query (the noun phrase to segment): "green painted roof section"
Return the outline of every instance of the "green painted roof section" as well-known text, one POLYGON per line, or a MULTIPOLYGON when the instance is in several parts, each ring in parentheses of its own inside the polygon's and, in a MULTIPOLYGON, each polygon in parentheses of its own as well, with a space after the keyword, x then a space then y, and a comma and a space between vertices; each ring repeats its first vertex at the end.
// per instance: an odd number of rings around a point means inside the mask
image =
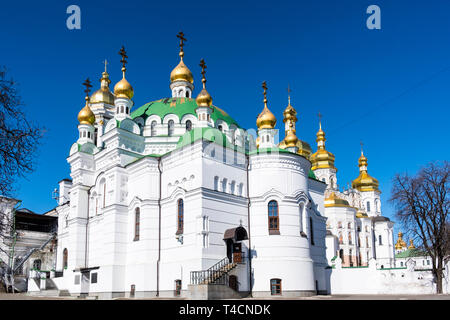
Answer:
POLYGON ((187 132, 181 136, 177 144, 176 149, 178 149, 191 144, 200 139, 208 141, 213 142, 221 146, 240 151, 244 153, 244 148, 235 145, 228 141, 226 135, 219 130, 215 128, 209 127, 204 127, 202 128, 195 128, 187 132))
POLYGON ((317 181, 317 179, 313 171, 310 169, 308 176, 309 178, 316 179, 317 181))
POLYGON ((426 252, 422 251, 418 249, 409 249, 395 255, 395 258, 401 258, 416 257, 420 257, 427 256, 426 252))
MULTIPOLYGON (((131 113, 131 118, 134 119, 138 117, 143 117, 145 119, 152 115, 158 115, 162 119, 169 114, 176 114, 181 119, 184 115, 189 114, 196 116, 195 109, 198 107, 195 99, 189 98, 164 98, 159 100, 147 103, 137 109, 131 113)), ((219 118, 229 125, 233 124, 240 127, 236 121, 224 111, 216 106, 212 106, 213 110, 211 117, 215 123, 219 118)))

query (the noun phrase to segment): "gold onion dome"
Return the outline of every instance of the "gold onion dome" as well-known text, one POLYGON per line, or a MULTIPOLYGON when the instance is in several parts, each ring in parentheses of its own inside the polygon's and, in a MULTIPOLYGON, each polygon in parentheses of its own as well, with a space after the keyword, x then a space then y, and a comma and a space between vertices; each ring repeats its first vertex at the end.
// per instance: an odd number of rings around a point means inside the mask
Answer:
POLYGON ((184 36, 183 32, 180 32, 177 36, 180 40, 180 53, 179 51, 180 60, 179 64, 173 69, 170 75, 170 79, 171 83, 178 81, 184 81, 189 82, 193 85, 193 75, 192 73, 184 63, 183 61, 184 53, 183 48, 185 39, 184 36))
POLYGON ((293 130, 289 130, 287 135, 286 136, 284 140, 285 142, 286 147, 296 147, 299 140, 294 131, 293 130))
POLYGON ((266 93, 267 95, 267 89, 266 82, 264 81, 262 86, 264 90, 264 107, 262 111, 257 118, 256 124, 257 124, 258 129, 272 129, 275 127, 276 123, 276 119, 273 113, 268 109, 267 104, 267 98, 266 93))
POLYGON ((125 76, 126 68, 125 66, 127 62, 126 59, 128 58, 126 54, 126 52, 124 46, 122 46, 121 51, 120 49, 119 53, 122 57, 121 61, 122 65, 122 69, 123 77, 114 87, 114 95, 118 98, 125 98, 130 99, 134 96, 134 92, 133 88, 130 83, 126 80, 125 76))
POLYGON ((345 200, 340 198, 333 192, 324 200, 324 206, 327 207, 350 207, 349 202, 345 200))
POLYGON ((78 120, 80 124, 86 124, 93 125, 95 122, 95 116, 88 104, 90 98, 86 97, 86 102, 85 106, 81 109, 78 115, 78 120))
POLYGON ((352 182, 352 188, 356 189, 363 192, 368 191, 379 191, 378 186, 379 188, 379 184, 378 180, 369 175, 367 171, 367 159, 364 155, 362 151, 359 160, 360 175, 354 180, 352 182))
POLYGON ((130 99, 134 96, 134 92, 133 88, 130 83, 126 80, 125 75, 125 68, 122 68, 123 73, 123 77, 114 87, 114 94, 116 98, 125 98, 130 99))
POLYGON ((211 96, 206 89, 206 82, 205 73, 206 65, 203 59, 201 59, 200 65, 202 68, 202 78, 203 88, 196 98, 196 102, 199 108, 200 107, 210 107, 212 104, 212 98, 211 96))
POLYGON ((106 70, 106 64, 105 66, 105 70, 102 74, 102 78, 100 79, 101 85, 100 89, 96 91, 91 95, 90 102, 93 103, 105 103, 110 105, 114 105, 114 98, 115 100, 114 94, 110 91, 109 86, 111 82, 109 78, 109 75, 106 70))
POLYGON ((321 127, 321 122, 320 127, 317 133, 317 140, 316 138, 318 148, 317 152, 311 155, 311 161, 312 165, 311 170, 321 169, 326 168, 331 168, 337 170, 334 165, 335 157, 333 154, 325 149, 325 134, 321 127))
POLYGON ((412 239, 410 239, 410 246, 409 244, 408 249, 415 249, 416 248, 414 244, 412 239))
POLYGON ((356 218, 367 218, 368 216, 365 212, 361 211, 357 211, 356 216, 356 218))
POLYGON ((396 244, 395 245, 395 249, 400 250, 407 247, 407 245, 402 238, 403 234, 404 233, 400 232, 398 234, 398 239, 396 244))
MULTIPOLYGON (((288 122, 290 127, 285 133, 285 139, 280 142, 279 148, 284 149, 288 147, 297 147, 298 149, 297 153, 303 156, 308 159, 310 158, 312 151, 311 147, 308 143, 297 138, 294 146, 293 144, 293 137, 288 138, 288 136, 292 136, 291 131, 295 135, 296 131, 295 128, 295 124, 297 120, 297 113, 295 109, 290 102, 290 96, 288 96, 288 105, 283 113, 283 121, 284 123, 288 122), (291 140, 292 142, 288 143, 288 140, 291 140)), ((288 93, 290 90, 288 87, 288 93)))

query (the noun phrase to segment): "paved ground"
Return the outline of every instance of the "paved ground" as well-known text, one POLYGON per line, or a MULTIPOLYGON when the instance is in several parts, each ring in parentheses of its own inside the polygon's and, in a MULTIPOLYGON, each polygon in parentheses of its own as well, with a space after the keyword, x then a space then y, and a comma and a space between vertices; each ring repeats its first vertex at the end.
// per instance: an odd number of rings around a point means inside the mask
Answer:
MULTIPOLYGON (((335 295, 331 296, 319 296, 299 298, 293 299, 292 300, 446 300, 450 300, 450 295, 335 295)), ((77 298, 71 297, 43 297, 31 296, 22 293, 18 294, 10 294, 0 293, 0 300, 77 300, 77 298)), ((271 299, 263 299, 266 300, 290 300, 291 299, 279 298, 274 299, 270 298, 271 299)), ((243 300, 252 300, 250 297, 243 300)), ((157 299, 145 299, 148 300, 159 300, 157 299)), ((119 300, 126 300, 124 297, 119 300)), ((171 300, 169 299, 158 299, 161 300, 171 300)))

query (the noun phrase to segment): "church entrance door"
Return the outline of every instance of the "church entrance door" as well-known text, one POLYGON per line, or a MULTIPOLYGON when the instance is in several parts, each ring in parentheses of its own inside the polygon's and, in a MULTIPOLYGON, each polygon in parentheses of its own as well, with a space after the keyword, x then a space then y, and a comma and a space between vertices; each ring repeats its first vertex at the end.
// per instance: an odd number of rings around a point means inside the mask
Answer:
POLYGON ((87 296, 89 293, 90 275, 90 271, 83 271, 85 272, 81 272, 81 288, 80 292, 82 296, 83 295, 87 296))
POLYGON ((237 291, 238 291, 238 285, 237 276, 233 275, 230 275, 229 278, 229 287, 234 290, 237 291))

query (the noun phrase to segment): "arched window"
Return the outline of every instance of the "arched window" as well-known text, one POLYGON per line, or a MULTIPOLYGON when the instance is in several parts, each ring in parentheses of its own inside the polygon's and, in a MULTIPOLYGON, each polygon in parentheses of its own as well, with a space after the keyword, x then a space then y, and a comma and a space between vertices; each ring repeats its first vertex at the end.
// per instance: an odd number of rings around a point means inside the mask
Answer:
POLYGON ((350 221, 348 224, 348 229, 351 229, 352 226, 350 221))
POLYGON ((135 232, 134 241, 138 241, 140 237, 140 209, 139 207, 135 209, 135 232))
POLYGON ((352 249, 349 249, 349 262, 350 266, 353 266, 352 251, 352 249))
POLYGON ((345 250, 341 249, 339 251, 339 257, 343 263, 344 257, 344 251, 345 250))
POLYGON ((126 107, 126 114, 130 113, 129 112, 129 107, 126 107))
POLYGON ((271 290, 271 295, 281 295, 282 293, 281 283, 281 279, 272 279, 270 280, 271 290))
POLYGON ((230 193, 234 195, 235 193, 235 181, 232 181, 231 184, 230 189, 230 193))
POLYGON ((280 234, 279 231, 279 210, 277 201, 273 200, 271 200, 268 204, 268 218, 269 230, 269 234, 280 234))
POLYGON ((370 203, 371 202, 367 201, 366 206, 368 212, 370 212, 370 203))
POLYGON ((367 235, 366 238, 366 247, 369 247, 369 241, 367 235))
POLYGON ((157 123, 156 121, 152 121, 151 124, 151 136, 156 136, 156 127, 157 123))
POLYGON ((342 222, 340 221, 338 221, 338 228, 342 228, 342 222))
POLYGON ((190 98, 190 92, 188 91, 186 91, 186 97, 189 98, 190 98))
POLYGON ((343 244, 343 238, 342 233, 339 233, 339 243, 342 244, 343 244))
POLYGON ((352 242, 352 236, 350 232, 348 234, 348 242, 351 246, 352 242))
POLYGON ((304 205, 302 202, 299 206, 299 225, 300 233, 304 232, 303 223, 303 217, 304 205))
POLYGON ((168 135, 171 136, 173 135, 174 131, 174 122, 173 120, 169 120, 168 125, 168 135))
POLYGON ((184 224, 184 204, 183 199, 179 199, 177 202, 177 230, 176 234, 183 234, 184 224))
POLYGON ((379 242, 379 245, 382 245, 382 237, 380 234, 378 238, 379 242))
POLYGON ((311 245, 314 245, 315 244, 314 239, 314 230, 313 221, 312 217, 309 218, 310 228, 310 237, 311 245))
POLYGON ((68 251, 66 247, 63 251, 63 269, 67 269, 68 265, 68 251))
POLYGON ((192 122, 189 120, 187 120, 185 126, 186 124, 186 131, 191 131, 192 129, 192 122))
POLYGON ((239 196, 242 196, 243 194, 243 183, 240 183, 239 186, 239 196))
POLYGON ((222 125, 219 125, 218 128, 218 130, 222 132, 223 130, 223 129, 222 125))

